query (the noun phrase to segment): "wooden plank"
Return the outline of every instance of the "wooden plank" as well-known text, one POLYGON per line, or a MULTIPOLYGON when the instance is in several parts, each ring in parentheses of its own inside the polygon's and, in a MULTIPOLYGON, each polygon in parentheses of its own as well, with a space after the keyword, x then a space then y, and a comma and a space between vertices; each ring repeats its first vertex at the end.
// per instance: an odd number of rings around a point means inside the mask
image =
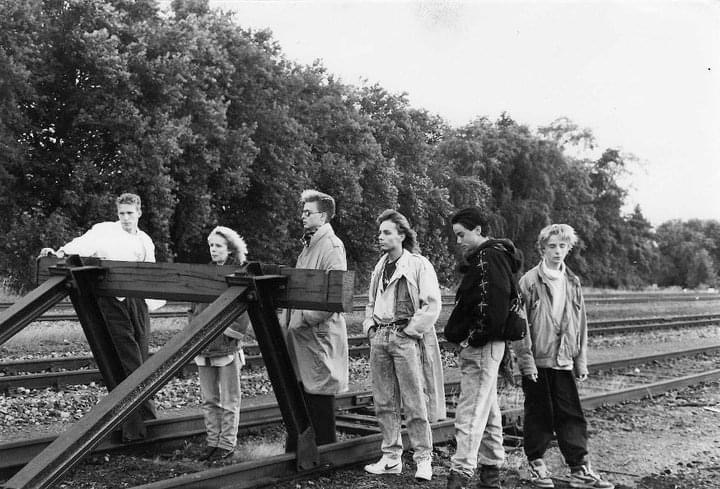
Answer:
MULTIPOLYGON (((228 276, 235 274, 239 269, 233 266, 219 266, 208 264, 126 262, 99 260, 96 264, 104 269, 104 274, 94 293, 100 296, 137 297, 184 301, 212 302, 228 288, 228 276)), ((286 308, 324 310, 335 312, 352 312, 354 272, 313 270, 309 269, 298 269, 274 266, 280 275, 288 277, 286 289, 277 291, 276 302, 277 306, 286 308)), ((51 257, 44 257, 38 261, 38 278, 43 281, 53 273, 60 273, 65 265, 64 260, 51 257), (50 267, 59 267, 51 270, 50 267)), ((273 265, 269 267, 263 265, 263 270, 273 269, 273 265)), ((237 284, 240 279, 230 281, 237 284)))

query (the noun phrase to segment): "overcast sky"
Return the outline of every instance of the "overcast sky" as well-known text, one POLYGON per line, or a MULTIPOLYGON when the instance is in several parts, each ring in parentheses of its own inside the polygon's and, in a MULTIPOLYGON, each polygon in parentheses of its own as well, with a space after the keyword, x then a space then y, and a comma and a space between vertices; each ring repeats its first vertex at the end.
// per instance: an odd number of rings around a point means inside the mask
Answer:
POLYGON ((239 25, 255 29, 270 28, 286 56, 306 65, 317 59, 347 84, 378 83, 393 93, 408 92, 411 104, 438 114, 458 127, 481 115, 494 119, 505 110, 517 122, 536 128, 564 115, 594 132, 601 148, 612 147, 635 154, 641 163, 633 167, 631 205, 639 203, 646 217, 655 225, 672 218, 720 219, 720 2, 667 1, 579 2, 542 1, 526 2, 504 2, 274 1, 211 0, 211 6, 236 12, 239 25))

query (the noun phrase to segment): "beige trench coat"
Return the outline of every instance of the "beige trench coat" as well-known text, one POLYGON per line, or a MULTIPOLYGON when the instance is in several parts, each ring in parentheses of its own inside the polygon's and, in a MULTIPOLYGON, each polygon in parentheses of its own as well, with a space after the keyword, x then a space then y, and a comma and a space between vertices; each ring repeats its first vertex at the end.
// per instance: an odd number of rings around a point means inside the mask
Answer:
MULTIPOLYGON (((398 260, 396 269, 391 281, 398 280, 401 276, 405 276, 415 313, 403 331, 410 336, 422 338, 423 356, 423 371, 428 402, 428 418, 431 423, 447 417, 445 401, 444 380, 442 366, 442 359, 435 329, 435 323, 439 317, 441 306, 441 294, 435 271, 431 263, 423 256, 405 251, 398 260)), ((365 335, 374 324, 373 317, 374 306, 379 282, 387 258, 385 254, 377 264, 372 274, 370 284, 363 328, 365 335)))
MULTIPOLYGON (((348 346, 346 325, 344 317, 341 313, 332 313, 324 311, 300 310, 292 310, 286 336, 289 353, 298 377, 302 382, 306 392, 318 395, 333 395, 346 391, 348 387, 348 346)), ((337 238, 330 224, 323 224, 312 237, 309 245, 303 249, 297 260, 296 268, 327 270, 347 270, 347 265, 344 244, 337 238)))

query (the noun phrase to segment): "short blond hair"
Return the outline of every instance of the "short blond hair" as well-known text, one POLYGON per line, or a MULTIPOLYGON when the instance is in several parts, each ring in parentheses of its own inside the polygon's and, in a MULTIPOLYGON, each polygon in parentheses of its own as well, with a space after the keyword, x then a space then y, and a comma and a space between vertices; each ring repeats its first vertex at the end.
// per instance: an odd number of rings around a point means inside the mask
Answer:
POLYGON ((552 236, 557 236, 562 241, 569 244, 571 250, 576 245, 578 238, 574 229, 570 225, 564 224, 552 224, 547 226, 540 231, 537 241, 537 249, 542 256, 545 247, 552 236))
POLYGON ((229 251, 236 265, 241 265, 246 262, 248 250, 246 243, 242 237, 235 231, 230 228, 222 226, 217 226, 208 234, 208 241, 213 235, 217 235, 223 238, 227 242, 229 251))
POLYGON ((327 213, 327 221, 331 220, 335 214, 335 209, 336 205, 333 197, 327 194, 311 189, 307 189, 302 192, 300 201, 302 203, 317 202, 319 211, 327 213))
POLYGON ((141 199, 139 195, 132 193, 124 193, 116 198, 116 206, 125 205, 135 205, 138 210, 141 210, 141 199))

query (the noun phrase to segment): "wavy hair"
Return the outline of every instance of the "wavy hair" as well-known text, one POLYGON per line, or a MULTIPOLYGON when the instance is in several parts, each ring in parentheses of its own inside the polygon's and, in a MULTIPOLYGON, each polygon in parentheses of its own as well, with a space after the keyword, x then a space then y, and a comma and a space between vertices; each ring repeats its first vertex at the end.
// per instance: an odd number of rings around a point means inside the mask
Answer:
POLYGON ((379 226, 382 222, 390 221, 396 224, 399 234, 403 234, 405 238, 402 243, 403 248, 412 253, 420 253, 420 249, 417 240, 417 234, 411 227, 406 217, 398 211, 391 209, 387 209, 380 214, 376 221, 379 226))
POLYGON ((222 237, 227 243, 230 257, 232 258, 229 264, 243 265, 246 261, 248 252, 246 243, 242 237, 235 231, 227 227, 221 226, 217 226, 208 234, 208 240, 211 236, 216 235, 222 237))

